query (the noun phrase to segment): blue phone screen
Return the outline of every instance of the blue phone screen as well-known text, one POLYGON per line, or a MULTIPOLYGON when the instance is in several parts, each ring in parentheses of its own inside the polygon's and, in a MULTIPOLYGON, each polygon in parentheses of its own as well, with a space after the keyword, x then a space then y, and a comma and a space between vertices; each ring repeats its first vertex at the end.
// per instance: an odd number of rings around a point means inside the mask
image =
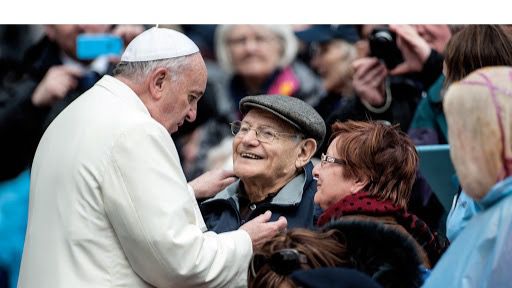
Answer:
POLYGON ((82 34, 77 37, 77 50, 76 52, 78 59, 87 60, 91 60, 96 58, 100 56, 120 56, 124 47, 121 37, 115 35, 109 34, 82 34))

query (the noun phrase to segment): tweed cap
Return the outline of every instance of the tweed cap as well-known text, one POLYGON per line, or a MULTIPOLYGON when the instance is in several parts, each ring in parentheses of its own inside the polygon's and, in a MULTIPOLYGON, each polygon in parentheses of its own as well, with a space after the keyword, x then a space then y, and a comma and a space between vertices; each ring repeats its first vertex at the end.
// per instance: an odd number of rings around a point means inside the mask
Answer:
POLYGON ((318 148, 322 143, 326 133, 326 127, 323 118, 318 114, 314 108, 300 99, 288 96, 278 95, 258 95, 256 96, 247 96, 241 99, 239 106, 241 112, 245 115, 251 108, 257 108, 265 110, 273 114, 289 123, 296 128, 308 138, 312 138, 316 140, 318 148))

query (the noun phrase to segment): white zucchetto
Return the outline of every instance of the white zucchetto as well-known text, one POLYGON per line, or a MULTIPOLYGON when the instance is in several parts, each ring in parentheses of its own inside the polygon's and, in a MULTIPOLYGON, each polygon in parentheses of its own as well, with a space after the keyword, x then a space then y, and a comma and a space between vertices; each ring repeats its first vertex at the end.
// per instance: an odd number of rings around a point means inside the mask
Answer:
POLYGON ((184 34, 171 29, 154 27, 145 31, 132 40, 127 47, 121 57, 121 62, 134 62, 159 60, 173 58, 184 56, 199 52, 199 49, 195 43, 184 34))

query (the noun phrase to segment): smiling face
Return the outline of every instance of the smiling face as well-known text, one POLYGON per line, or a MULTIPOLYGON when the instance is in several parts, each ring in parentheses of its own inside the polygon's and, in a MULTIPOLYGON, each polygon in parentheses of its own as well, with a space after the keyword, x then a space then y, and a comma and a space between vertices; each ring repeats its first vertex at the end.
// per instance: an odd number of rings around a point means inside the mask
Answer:
MULTIPOLYGON (((266 184, 266 186, 280 186, 280 183, 286 183, 296 174, 297 168, 297 161, 300 150, 298 141, 291 137, 278 136, 270 143, 260 142, 256 137, 255 130, 251 130, 243 136, 238 135, 234 137, 233 144, 233 164, 235 174, 244 182, 257 182, 266 184)), ((290 125, 268 112, 260 109, 252 108, 241 121, 248 125, 253 129, 260 129, 265 127, 279 133, 296 133, 290 125)))
MULTIPOLYGON (((364 187, 359 182, 353 179, 344 176, 344 165, 336 163, 321 163, 316 164, 313 170, 313 174, 317 179, 317 191, 314 198, 314 202, 320 206, 324 210, 336 203, 345 197, 358 192, 364 187)), ((340 135, 332 141, 327 150, 326 155, 338 158, 339 156, 336 151, 336 146, 341 137, 340 135)))
POLYGON ((237 25, 232 27, 227 36, 226 40, 235 73, 245 78, 267 78, 277 67, 282 54, 281 42, 274 32, 260 25, 237 25))

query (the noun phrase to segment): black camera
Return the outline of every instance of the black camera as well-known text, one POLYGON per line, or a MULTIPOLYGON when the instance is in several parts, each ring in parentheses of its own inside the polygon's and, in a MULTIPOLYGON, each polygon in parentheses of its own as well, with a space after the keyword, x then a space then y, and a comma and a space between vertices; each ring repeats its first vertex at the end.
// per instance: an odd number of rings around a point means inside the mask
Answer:
POLYGON ((372 31, 369 37, 369 43, 371 56, 375 57, 383 61, 388 70, 391 70, 404 61, 402 54, 396 43, 396 33, 392 32, 386 27, 379 27, 372 30, 372 31))

